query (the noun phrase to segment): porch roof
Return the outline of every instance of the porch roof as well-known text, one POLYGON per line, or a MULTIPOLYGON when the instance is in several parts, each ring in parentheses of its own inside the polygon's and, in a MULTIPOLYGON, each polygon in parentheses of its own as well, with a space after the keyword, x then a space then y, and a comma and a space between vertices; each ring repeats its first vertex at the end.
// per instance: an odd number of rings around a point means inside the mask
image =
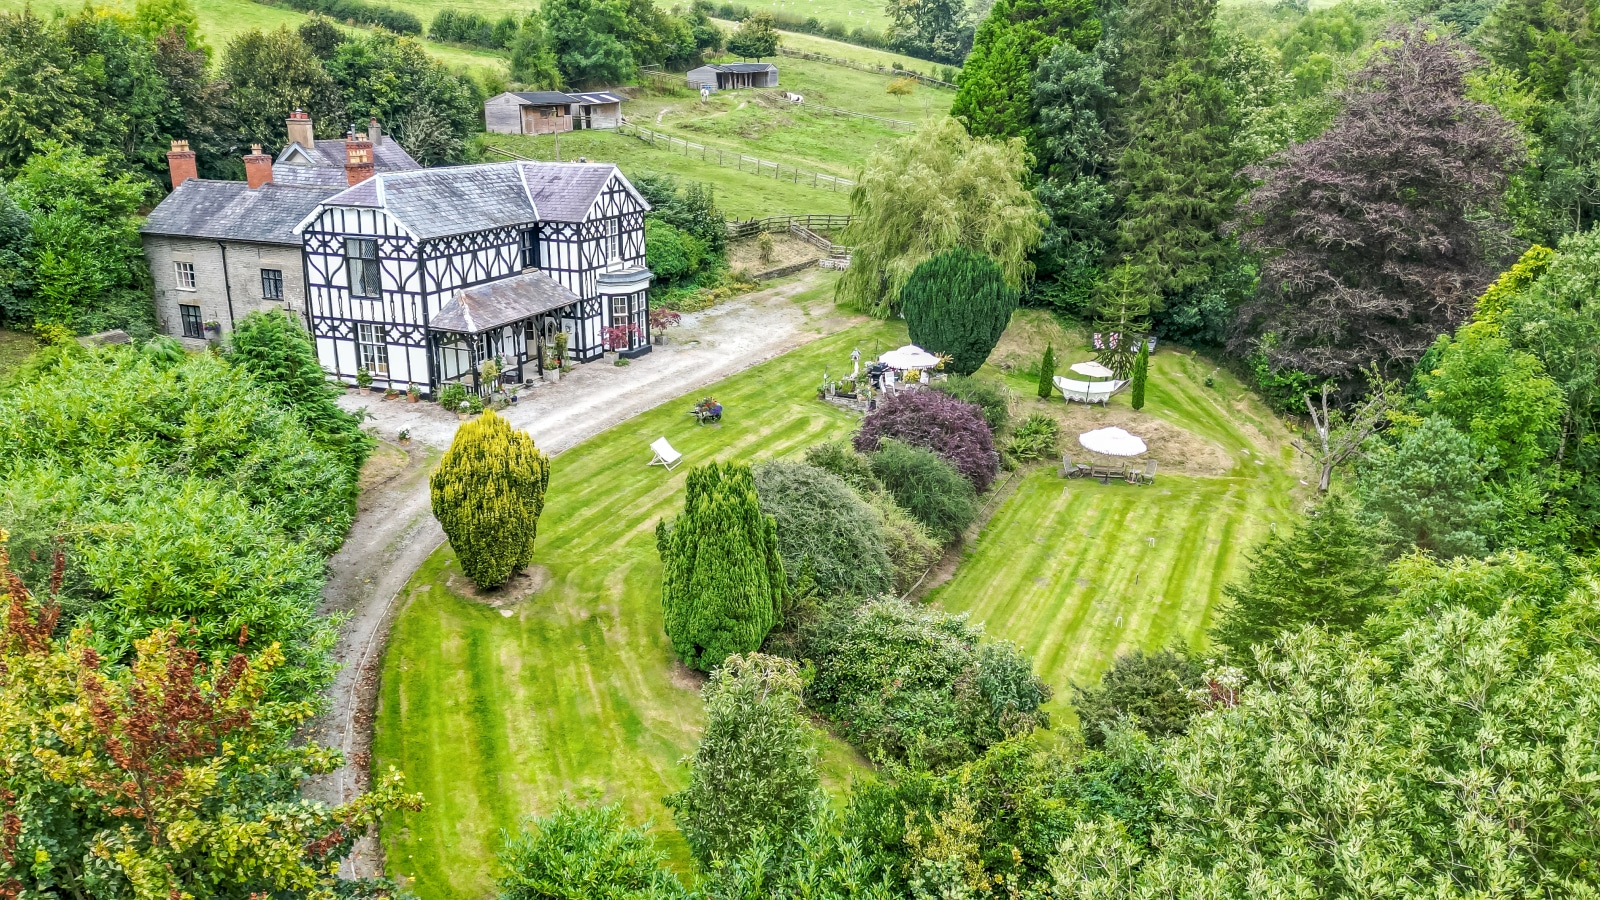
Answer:
POLYGON ((578 302, 580 298, 573 292, 541 272, 532 272, 464 289, 429 322, 430 329, 469 334, 475 334, 558 309, 578 302))

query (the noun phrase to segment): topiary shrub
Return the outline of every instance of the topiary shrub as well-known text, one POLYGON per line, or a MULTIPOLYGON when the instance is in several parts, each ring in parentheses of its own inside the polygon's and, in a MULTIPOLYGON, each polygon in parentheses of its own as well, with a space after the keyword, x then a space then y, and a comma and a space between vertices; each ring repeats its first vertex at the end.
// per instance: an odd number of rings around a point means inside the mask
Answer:
POLYGON ((884 540, 884 547, 891 564, 894 592, 898 595, 905 595, 943 553, 939 543, 927 529, 897 504, 889 494, 880 490, 868 495, 867 501, 879 519, 879 527, 884 540))
POLYGON ((1130 402, 1133 409, 1141 410, 1145 402, 1145 392, 1148 375, 1149 353, 1148 340, 1141 339, 1140 349, 1134 361, 1131 377, 1131 393, 1130 402))
POLYGON ((683 664, 701 671, 711 671, 730 655, 755 651, 778 620, 787 581, 778 548, 775 519, 762 513, 750 467, 735 463, 714 463, 696 468, 688 474, 684 512, 671 521, 663 520, 657 525, 657 545, 663 565, 662 598, 666 632, 683 664))
POLYGON ((1153 738, 1162 738, 1184 733, 1193 717, 1203 710, 1204 666, 1185 653, 1168 650, 1151 654, 1136 650, 1118 656, 1111 670, 1105 673, 1098 687, 1087 689, 1076 686, 1074 702, 1086 746, 1097 748, 1104 746, 1107 730, 1123 719, 1131 719, 1138 728, 1153 738))
POLYGON ((869 757, 885 757, 936 770, 975 759, 992 743, 1048 725, 1048 716, 1040 707, 1051 698, 1051 688, 1033 675, 1028 659, 1009 642, 983 643, 981 630, 968 624, 966 618, 888 598, 854 609, 823 616, 806 629, 804 644, 808 658, 823 661, 806 690, 807 703, 832 717, 849 741, 869 757))
POLYGON ((754 480, 762 511, 776 520, 779 553, 791 581, 804 575, 822 594, 865 598, 888 591, 892 585, 892 570, 876 514, 842 479, 824 470, 802 463, 773 460, 754 469, 754 480))
POLYGON ((1018 305, 1018 293, 1006 285, 1000 264, 986 254, 958 247, 925 260, 910 275, 900 293, 900 303, 905 316, 911 341, 924 349, 951 357, 947 367, 953 374, 970 375, 984 363, 1002 335, 1018 305))
POLYGON ((997 432, 1009 422, 1009 400, 1003 385, 973 376, 952 376, 935 384, 934 388, 955 398, 979 407, 991 432, 997 432))
POLYGON ((1040 367, 1037 386, 1037 393, 1040 398, 1048 400, 1052 395, 1054 390, 1053 379, 1055 371, 1055 361, 1052 345, 1048 344, 1043 356, 1040 367))
POLYGON ((513 573, 532 563, 537 522, 543 507, 549 475, 549 461, 526 432, 517 431, 491 410, 460 427, 430 480, 433 510, 467 574, 479 588, 494 588, 504 583, 513 573))
POLYGON ((892 440, 884 440, 870 459, 873 473, 897 504, 942 541, 954 540, 976 517, 978 509, 975 489, 952 465, 933 452, 892 440))
POLYGON ((981 492, 989 487, 998 471, 999 460, 993 446, 992 434, 979 407, 937 391, 919 390, 893 394, 880 401, 877 409, 865 417, 853 440, 854 449, 869 454, 878 448, 882 439, 889 438, 932 451, 948 461, 981 492))
POLYGON ((827 442, 810 447, 805 454, 806 463, 836 476, 864 495, 883 489, 872 473, 871 464, 867 457, 855 451, 849 444, 842 442, 827 442))

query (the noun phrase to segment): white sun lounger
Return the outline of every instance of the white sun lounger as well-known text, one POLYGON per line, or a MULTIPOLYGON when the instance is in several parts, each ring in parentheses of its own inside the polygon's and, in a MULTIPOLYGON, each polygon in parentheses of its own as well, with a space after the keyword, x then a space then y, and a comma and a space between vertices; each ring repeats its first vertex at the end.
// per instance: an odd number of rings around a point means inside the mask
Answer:
POLYGON ((669 471, 681 460, 682 455, 672 447, 666 438, 661 437, 649 446, 654 455, 649 465, 661 465, 669 471))
POLYGON ((1056 375, 1053 380, 1065 399, 1089 403, 1107 403, 1112 396, 1129 382, 1117 380, 1096 382, 1079 381, 1056 375))

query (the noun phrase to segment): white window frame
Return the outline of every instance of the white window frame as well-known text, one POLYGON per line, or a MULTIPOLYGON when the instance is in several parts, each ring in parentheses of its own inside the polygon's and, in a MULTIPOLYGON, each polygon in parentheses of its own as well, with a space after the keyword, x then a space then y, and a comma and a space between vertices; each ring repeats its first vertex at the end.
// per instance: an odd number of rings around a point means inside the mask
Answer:
POLYGON ((358 364, 374 376, 389 376, 389 362, 387 352, 387 330, 385 325, 372 323, 357 323, 358 364))
POLYGON ((176 286, 178 290, 193 292, 197 290, 197 283, 195 267, 193 261, 173 261, 176 286))
POLYGON ((623 262, 623 253, 622 230, 620 222, 616 217, 605 219, 604 230, 601 240, 602 254, 606 268, 622 267, 623 262))

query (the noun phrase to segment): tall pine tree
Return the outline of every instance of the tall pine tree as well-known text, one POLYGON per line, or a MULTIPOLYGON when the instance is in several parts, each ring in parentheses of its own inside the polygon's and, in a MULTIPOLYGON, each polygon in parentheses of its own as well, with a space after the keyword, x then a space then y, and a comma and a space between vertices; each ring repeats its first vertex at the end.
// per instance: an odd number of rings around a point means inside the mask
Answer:
POLYGON ((963 120, 973 136, 1006 139, 1020 136, 1032 142, 1032 130, 1035 119, 1031 90, 1034 71, 1040 60, 1063 42, 1083 50, 1092 49, 1100 39, 1101 29, 1092 0, 997 0, 975 35, 973 47, 963 66, 959 89, 950 114, 963 120))
POLYGON ((1126 10, 1124 63, 1120 68, 1122 150, 1118 167, 1125 191, 1117 244, 1142 269, 1155 292, 1155 309, 1163 308, 1163 298, 1204 283, 1229 263, 1229 240, 1221 232, 1241 191, 1233 143, 1238 114, 1233 96, 1222 76, 1215 32, 1216 0, 1137 0, 1126 10))
POLYGON ((1096 358, 1119 378, 1127 378, 1132 370, 1134 355, 1133 342, 1150 331, 1149 315, 1152 303, 1151 294, 1142 268, 1125 262, 1110 273, 1100 286, 1099 314, 1094 322, 1096 358))
POLYGON ((1038 396, 1042 399, 1049 399, 1053 391, 1053 379, 1055 371, 1055 361, 1053 353, 1053 345, 1048 344, 1041 362, 1038 381, 1038 396))
POLYGON ((731 655, 755 651, 779 620, 786 579, 778 549, 775 519, 761 512, 750 467, 739 463, 712 463, 693 470, 688 474, 684 512, 669 523, 665 519, 657 525, 657 545, 663 565, 662 598, 666 632, 678 657, 689 667, 710 672, 731 655))

